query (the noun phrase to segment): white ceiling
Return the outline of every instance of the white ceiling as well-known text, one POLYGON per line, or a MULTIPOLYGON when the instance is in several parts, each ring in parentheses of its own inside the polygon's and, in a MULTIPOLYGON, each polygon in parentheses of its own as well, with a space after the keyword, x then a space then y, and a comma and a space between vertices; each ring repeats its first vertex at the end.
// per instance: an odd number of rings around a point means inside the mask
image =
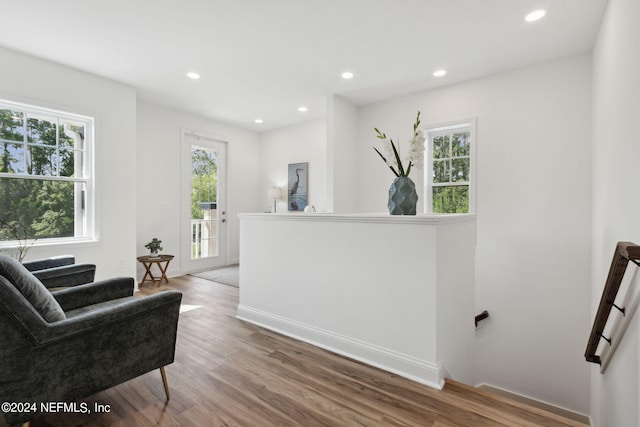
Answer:
POLYGON ((431 88, 591 50, 607 0, 102 0, 0 0, 0 45, 47 59, 134 86, 140 98, 227 122, 252 130, 266 130, 325 116, 325 96, 339 93, 359 105, 419 90, 431 88), (526 13, 539 8, 547 9, 547 17, 531 24, 524 21, 526 13), (448 74, 438 80, 431 73, 439 68, 447 68, 448 74), (196 81, 186 78, 187 71, 197 71, 203 77, 196 81), (347 82, 339 75, 346 70, 354 71, 355 77, 347 82), (299 105, 308 105, 309 112, 301 113, 296 110, 299 105), (265 121, 261 126, 253 122, 258 116, 265 121))

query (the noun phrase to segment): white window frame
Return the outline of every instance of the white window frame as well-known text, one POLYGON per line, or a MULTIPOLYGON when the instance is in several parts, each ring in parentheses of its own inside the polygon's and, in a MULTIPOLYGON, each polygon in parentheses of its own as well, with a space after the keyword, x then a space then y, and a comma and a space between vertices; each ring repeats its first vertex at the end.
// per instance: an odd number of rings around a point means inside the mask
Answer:
MULTIPOLYGON (((74 237, 38 238, 33 245, 42 246, 53 244, 92 241, 96 241, 95 212, 94 154, 93 156, 95 121, 93 117, 22 103, 0 99, 0 109, 7 109, 24 113, 25 124, 25 145, 27 141, 26 120, 27 114, 46 116, 61 121, 71 121, 84 125, 85 130, 83 155, 81 171, 82 175, 73 177, 42 175, 33 175, 25 173, 8 173, 0 172, 0 178, 7 179, 23 179, 45 181, 57 181, 79 183, 84 184, 84 194, 76 194, 75 199, 74 237)), ((21 242, 15 241, 0 241, 0 248, 10 248, 15 247, 21 242)), ((8 141, 14 143, 17 141, 8 141)))
POLYGON ((476 118, 460 120, 444 123, 429 126, 424 132, 426 136, 426 152, 424 158, 425 163, 424 166, 424 213, 433 213, 433 186, 440 186, 463 185, 469 185, 469 213, 476 213, 476 157, 477 143, 476 118), (449 183, 441 185, 434 185, 433 180, 433 138, 453 131, 467 131, 470 133, 469 178, 469 183, 449 183))

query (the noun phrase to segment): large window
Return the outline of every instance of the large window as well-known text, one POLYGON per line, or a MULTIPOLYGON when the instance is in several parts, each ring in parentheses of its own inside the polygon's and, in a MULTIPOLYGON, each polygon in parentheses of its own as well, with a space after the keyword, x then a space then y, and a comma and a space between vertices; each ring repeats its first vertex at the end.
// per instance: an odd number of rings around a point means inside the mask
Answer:
POLYGON ((19 245, 28 240, 79 240, 93 237, 92 212, 91 152, 93 129, 93 118, 0 100, 0 246, 19 245))
POLYGON ((468 213, 474 211, 473 200, 473 157, 473 122, 468 122, 434 128, 427 130, 427 155, 425 159, 427 173, 425 177, 426 187, 426 202, 425 211, 433 213, 468 213))

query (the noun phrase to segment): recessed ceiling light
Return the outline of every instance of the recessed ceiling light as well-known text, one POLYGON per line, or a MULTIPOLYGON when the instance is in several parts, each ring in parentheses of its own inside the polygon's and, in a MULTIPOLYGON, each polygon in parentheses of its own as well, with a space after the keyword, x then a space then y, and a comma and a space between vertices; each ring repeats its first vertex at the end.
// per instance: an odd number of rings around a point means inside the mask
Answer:
POLYGON ((309 109, 305 106, 299 106, 298 109, 299 112, 307 112, 308 110, 309 109))
POLYGON ((195 72, 188 72, 187 75, 190 79, 194 79, 195 80, 200 79, 201 75, 195 72))
POLYGON ((352 79, 354 76, 355 75, 351 72, 347 71, 348 72, 343 72, 341 75, 342 78, 348 80, 348 79, 352 79))
POLYGON ((263 119, 259 118, 256 118, 254 122, 258 124, 262 124, 263 123, 263 119))
POLYGON ((525 17, 525 21, 529 22, 533 22, 538 20, 542 18, 546 15, 546 11, 541 9, 542 10, 537 10, 530 13, 525 17))
POLYGON ((433 72, 433 76, 437 77, 441 77, 447 74, 447 71, 443 69, 439 69, 441 70, 435 70, 437 71, 433 72))

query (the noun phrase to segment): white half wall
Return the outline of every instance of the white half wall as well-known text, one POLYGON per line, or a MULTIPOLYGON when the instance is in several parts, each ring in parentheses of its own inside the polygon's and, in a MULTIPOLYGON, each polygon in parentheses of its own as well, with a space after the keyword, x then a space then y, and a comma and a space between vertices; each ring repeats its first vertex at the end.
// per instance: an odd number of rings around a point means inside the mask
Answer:
POLYGON ((102 279, 117 276, 136 276, 136 179, 137 155, 136 148, 136 91, 132 87, 41 59, 6 49, 0 47, 0 98, 95 117, 95 178, 97 242, 76 244, 36 245, 29 251, 28 260, 63 254, 74 254, 78 262, 90 262, 97 264, 96 279, 102 279))
POLYGON ((283 197, 277 204, 277 212, 287 212, 288 164, 305 162, 309 162, 309 199, 308 204, 315 206, 317 212, 327 212, 328 205, 326 184, 327 180, 327 158, 326 151, 327 129, 326 120, 317 120, 275 130, 260 133, 260 152, 261 174, 258 197, 261 202, 260 211, 273 210, 273 201, 267 199, 267 191, 274 186, 281 188, 283 197))
MULTIPOLYGON (((609 0, 594 50, 593 60, 593 202, 592 319, 600 299, 615 246, 617 241, 630 241, 640 244, 640 203, 637 174, 640 155, 640 128, 638 124, 640 116, 640 53, 638 46, 640 31, 637 21, 640 16, 640 3, 636 0, 609 0)), ((591 368, 592 398, 592 420, 594 426, 640 426, 640 318, 636 312, 605 373, 600 375, 599 366, 595 365, 591 368)))
POLYGON ((475 219, 473 215, 440 216, 436 215, 409 216, 336 214, 241 214, 241 253, 240 274, 242 278, 239 297, 238 317, 245 320, 432 386, 442 388, 445 372, 454 379, 467 383, 472 382, 474 294, 475 219))
MULTIPOLYGON (((227 142, 227 264, 239 262, 239 224, 237 213, 242 212, 255 212, 261 210, 260 202, 262 195, 259 184, 259 172, 260 168, 258 134, 209 119, 140 100, 138 104, 137 155, 139 160, 136 166, 137 175, 136 198, 138 209, 136 243, 135 248, 137 256, 149 253, 144 245, 155 236, 162 240, 163 252, 173 254, 177 257, 170 263, 167 275, 172 276, 182 274, 180 250, 181 227, 180 218, 181 188, 180 183, 181 129, 190 129, 227 142)), ((138 266, 138 278, 141 279, 144 273, 142 266, 138 266)))
MULTIPOLYGON (((361 107, 358 118, 358 212, 385 212, 388 188, 394 177, 372 148, 376 141, 374 126, 401 143, 401 153, 405 152, 417 111, 421 111, 423 127, 472 118, 477 118, 477 196, 476 313, 486 309, 491 315, 476 332, 476 380, 583 414, 589 414, 589 368, 583 357, 589 330, 591 223, 591 56, 581 55, 361 107)), ((422 173, 410 173, 419 189, 423 184, 422 173)))

